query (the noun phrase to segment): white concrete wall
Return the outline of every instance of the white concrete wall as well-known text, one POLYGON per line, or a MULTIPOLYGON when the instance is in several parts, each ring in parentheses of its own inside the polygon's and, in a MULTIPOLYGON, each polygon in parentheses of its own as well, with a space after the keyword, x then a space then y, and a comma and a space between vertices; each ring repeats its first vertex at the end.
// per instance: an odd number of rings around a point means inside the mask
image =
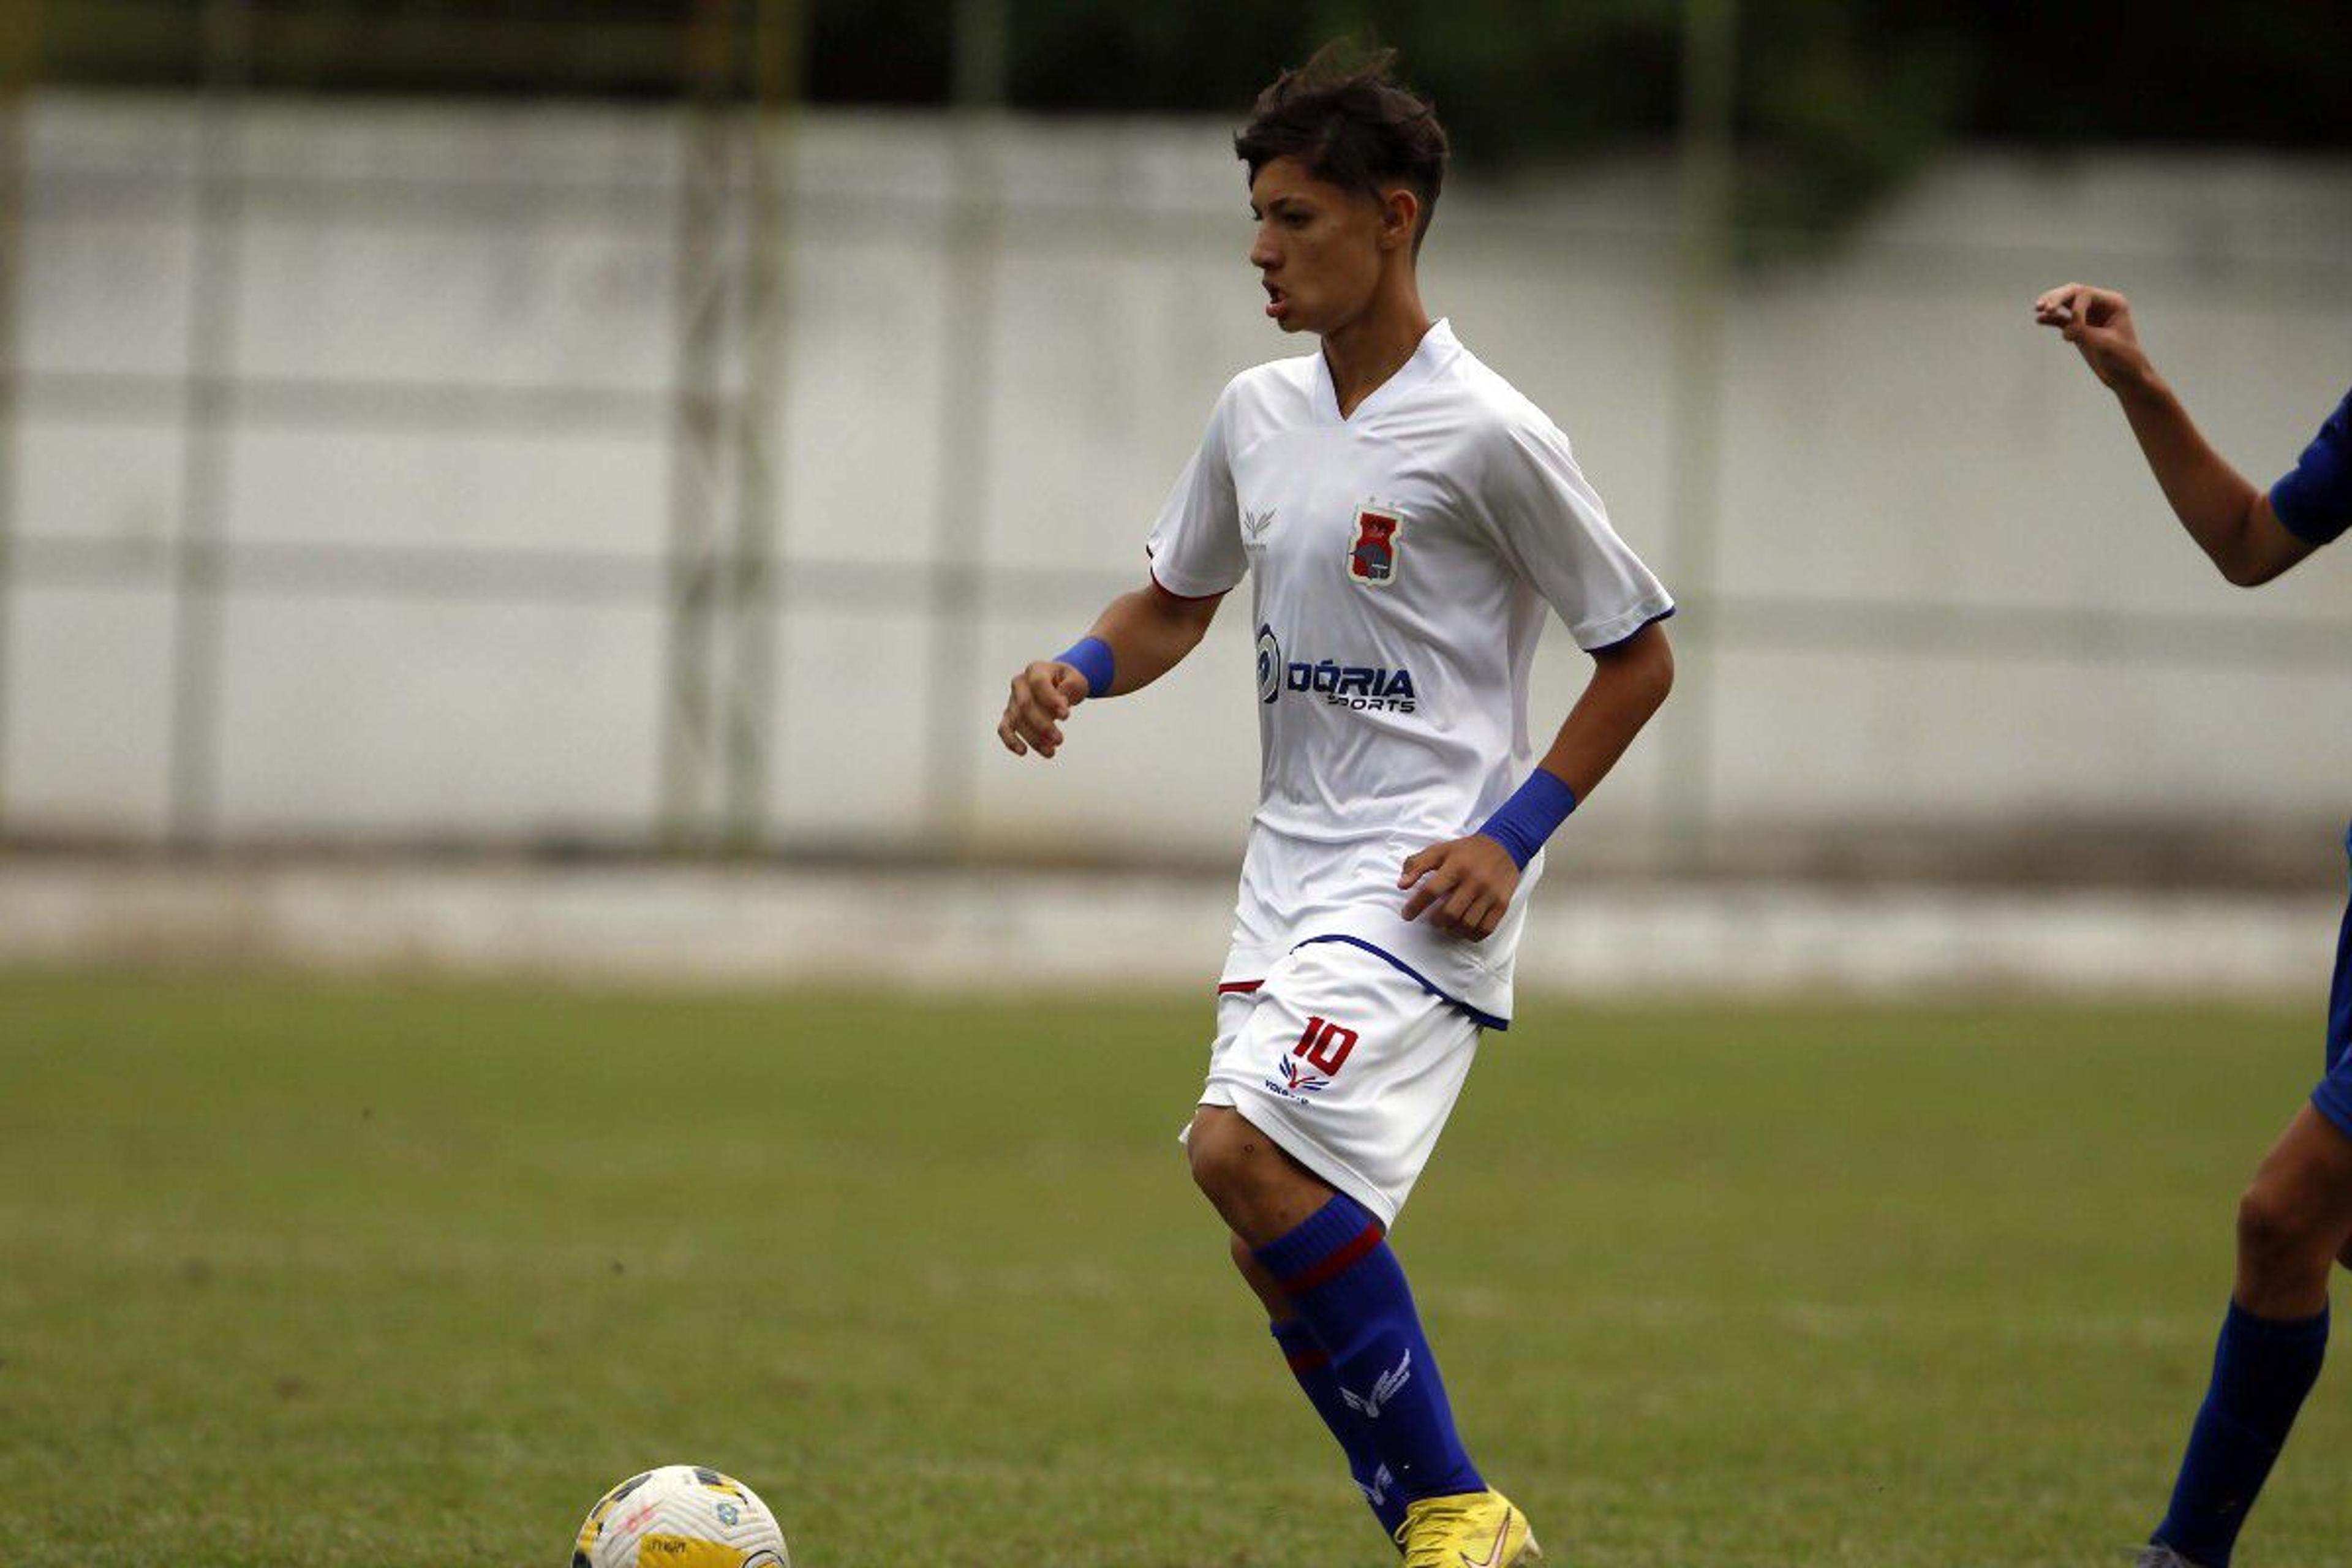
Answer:
MULTIPOLYGON (((856 986, 1043 994, 1157 987, 1208 999, 1231 931, 1231 883, 1204 878, 652 864, 583 866, 278 858, 205 861, 30 856, 11 861, 0 881, 0 966, 263 967, 358 973, 520 977, 593 985, 856 986)), ((1524 1008, 1538 996, 1616 997, 2053 994, 2145 999, 2236 995, 2307 1008, 2316 1053, 2339 900, 2327 895, 1876 887, 1617 882, 1576 897, 1549 882, 1516 968, 1524 1008)))
MULTIPOLYGON (((1470 344, 1560 420, 1624 532, 1692 602, 1679 722, 1705 727, 1704 748, 1646 740, 1604 797, 1616 826, 1592 852, 1641 861, 1663 846, 1674 759, 1703 758, 1696 794, 1725 837, 1792 825, 2318 818, 2342 812, 2352 768, 2346 561, 2326 557, 2255 597, 2224 588, 2173 527, 2108 399, 2026 311, 2039 288, 2079 275, 2130 288, 2156 352, 2223 449, 2263 480, 2284 468, 2352 378, 2352 169, 2250 158, 1985 156, 1938 170, 1829 258, 1742 278, 1729 306, 1720 442, 1695 442, 1675 418, 1671 170, 1632 162, 1449 190, 1424 260, 1425 293, 1470 344), (1723 501, 1714 563, 1685 559, 1667 509, 1678 465, 1715 464, 1723 501)), ((17 541, 0 647, 0 819, 14 828, 158 837, 169 813, 173 543, 183 515, 185 400, 168 379, 142 391, 76 379, 94 371, 177 377, 207 330, 247 389, 232 404, 222 528, 237 546, 352 545, 597 556, 621 586, 584 596, 401 593, 360 577, 328 591, 234 567, 223 611, 219 825, 228 834, 641 836, 656 807, 673 326, 677 121, 658 112, 248 106, 233 124, 235 288, 223 312, 195 304, 196 111, 178 102, 49 98, 34 107, 11 492, 17 541), (591 389, 612 395, 593 416, 492 425, 467 410, 339 415, 320 382, 591 389)), ((770 826, 785 842, 1055 844, 1217 857, 1234 846, 1255 787, 1245 616, 1228 614, 1202 656, 1143 700, 1089 710, 1054 766, 1014 765, 989 737, 1004 676, 1077 634, 1108 592, 1140 574, 1139 539, 1221 384, 1239 366, 1290 350, 1258 316, 1243 186, 1219 124, 1016 123, 974 144, 929 118, 830 115, 804 119, 793 144, 789 344, 782 398, 784 600, 770 826), (950 536, 988 569, 971 641, 931 614, 927 572, 950 536), (952 202, 993 163, 1004 206, 976 245, 956 251, 952 202), (978 380, 949 387, 961 321, 978 323, 978 380), (930 816, 945 725, 957 818, 930 816), (978 472, 954 471, 950 427, 977 421, 978 472)), ((1557 637, 1541 671, 1543 710, 1563 711, 1581 661, 1557 637)))

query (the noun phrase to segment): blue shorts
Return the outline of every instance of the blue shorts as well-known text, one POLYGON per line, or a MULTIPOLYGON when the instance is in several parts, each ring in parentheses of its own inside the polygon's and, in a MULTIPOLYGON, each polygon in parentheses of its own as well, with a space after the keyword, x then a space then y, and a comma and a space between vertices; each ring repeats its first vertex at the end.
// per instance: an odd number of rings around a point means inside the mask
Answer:
MULTIPOLYGON (((2312 1093, 2312 1102, 2338 1130, 2352 1138, 2352 1052, 2347 1052, 2347 1044, 2352 1044, 2352 905, 2348 905, 2339 936, 2329 1005, 2325 1074, 2312 1093)), ((2352 856, 2352 831, 2347 831, 2347 856, 2352 856)))

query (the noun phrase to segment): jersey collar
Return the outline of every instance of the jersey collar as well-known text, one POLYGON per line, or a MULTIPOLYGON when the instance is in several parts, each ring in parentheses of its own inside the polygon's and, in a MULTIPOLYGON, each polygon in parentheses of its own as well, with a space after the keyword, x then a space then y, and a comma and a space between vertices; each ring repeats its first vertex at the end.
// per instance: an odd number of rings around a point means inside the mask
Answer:
POLYGON ((1360 425, 1427 380, 1461 349, 1448 319, 1441 317, 1426 331, 1410 359, 1362 401, 1351 416, 1341 417, 1328 363, 1319 349, 1313 356, 1316 368, 1316 410, 1318 420, 1328 424, 1360 425))

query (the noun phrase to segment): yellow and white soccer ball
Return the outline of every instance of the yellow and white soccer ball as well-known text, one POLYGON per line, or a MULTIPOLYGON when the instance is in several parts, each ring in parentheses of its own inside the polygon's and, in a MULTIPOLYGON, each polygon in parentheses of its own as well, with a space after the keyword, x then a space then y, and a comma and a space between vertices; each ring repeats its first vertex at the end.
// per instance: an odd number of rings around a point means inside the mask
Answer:
POLYGON ((749 1487, 712 1468, 674 1464, 641 1473, 619 1484, 600 1500, 580 1527, 572 1568, 791 1568, 786 1542, 770 1509, 749 1487))

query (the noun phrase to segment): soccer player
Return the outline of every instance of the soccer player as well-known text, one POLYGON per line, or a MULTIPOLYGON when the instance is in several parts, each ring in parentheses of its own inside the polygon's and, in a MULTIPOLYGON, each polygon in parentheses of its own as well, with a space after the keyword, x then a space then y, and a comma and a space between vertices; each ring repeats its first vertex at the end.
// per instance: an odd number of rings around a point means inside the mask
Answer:
MULTIPOLYGON (((2221 1328, 2209 1390, 2192 1426, 2168 1513, 2139 1558, 2140 1568, 2226 1568, 2240 1531, 2320 1368, 2327 1331, 2327 1284, 2334 1261, 2352 1262, 2352 909, 2347 909, 2334 971, 2324 1076, 2258 1168, 2238 1210, 2235 1289, 2221 1328)), ((2278 576, 2352 525, 2352 395, 2338 404, 2291 471, 2263 493, 2247 481, 2208 444, 2138 342, 2129 304, 2120 292, 2069 283, 2035 300, 2036 321, 2058 329, 2112 392, 2179 521, 2230 583, 2251 588, 2278 576)))
POLYGON ((1227 592, 1252 577, 1262 773, 1204 1089, 1185 1136, 1192 1176, 1230 1230, 1233 1259, 1268 1312, 1276 1342, 1410 1568, 1507 1568, 1539 1557, 1524 1514, 1489 1487, 1462 1441, 1403 1273, 1386 1238, 1457 1098, 1483 1031, 1508 1026, 1515 953, 1546 839, 1604 777, 1669 691, 1671 598, 1616 534, 1555 425, 1423 310, 1414 268, 1446 167, 1447 141, 1430 103, 1391 79, 1388 54, 1360 61, 1329 47, 1265 90, 1234 145, 1247 170, 1265 314, 1286 332, 1315 334, 1319 351, 1244 371, 1225 387, 1149 540, 1150 582, 1111 602, 1079 644, 1016 675, 997 732, 1013 754, 1056 755, 1075 706, 1146 688, 1196 647, 1227 592), (1589 682, 1538 764, 1527 732, 1527 679, 1548 604, 1594 661, 1589 682))

